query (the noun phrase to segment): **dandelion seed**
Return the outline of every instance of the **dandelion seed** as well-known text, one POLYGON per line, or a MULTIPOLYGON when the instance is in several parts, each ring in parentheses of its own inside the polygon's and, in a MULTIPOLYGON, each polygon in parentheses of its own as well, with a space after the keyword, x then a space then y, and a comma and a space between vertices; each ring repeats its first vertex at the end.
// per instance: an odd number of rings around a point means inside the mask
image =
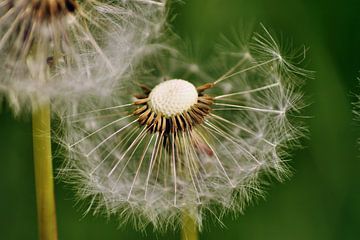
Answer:
POLYGON ((228 66, 219 77, 208 81, 209 76, 215 76, 213 71, 205 73, 200 66, 180 61, 177 56, 159 54, 157 58, 151 58, 143 65, 154 70, 140 75, 112 98, 113 105, 104 108, 99 106, 99 99, 92 101, 86 100, 80 108, 72 109, 68 117, 64 118, 68 130, 61 142, 69 149, 69 159, 62 172, 80 186, 79 196, 83 199, 90 198, 96 212, 103 208, 107 213, 118 214, 122 221, 133 221, 137 228, 142 228, 151 223, 157 228, 165 228, 178 223, 180 212, 187 212, 193 216, 200 227, 203 215, 207 212, 215 215, 218 220, 224 212, 232 210, 242 210, 253 197, 260 194, 264 175, 273 175, 281 180, 288 172, 285 157, 287 147, 302 135, 303 127, 289 119, 290 114, 296 115, 301 107, 301 95, 295 91, 295 82, 307 73, 289 63, 281 53, 277 44, 265 29, 265 35, 255 34, 250 48, 237 48, 237 54, 222 53, 216 60, 218 66, 223 64, 228 66))
POLYGON ((157 36, 164 22, 166 14, 164 1, 137 0, 131 1, 87 0, 2 0, 0 4, 0 94, 6 96, 15 113, 29 109, 29 100, 35 95, 46 99, 55 97, 65 99, 71 95, 76 96, 85 94, 107 94, 107 90, 112 89, 114 83, 115 75, 120 75, 127 71, 147 45, 151 39, 157 36), (102 91, 93 91, 101 86, 102 91), (112 41, 116 37, 116 44, 112 41))

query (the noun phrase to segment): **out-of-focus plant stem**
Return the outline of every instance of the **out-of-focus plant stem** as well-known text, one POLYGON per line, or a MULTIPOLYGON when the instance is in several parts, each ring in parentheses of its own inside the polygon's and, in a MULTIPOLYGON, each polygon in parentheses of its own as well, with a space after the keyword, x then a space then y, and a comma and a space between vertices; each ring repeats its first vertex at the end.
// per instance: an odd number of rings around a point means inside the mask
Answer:
POLYGON ((58 238, 57 232, 56 215, 54 191, 54 184, 52 160, 51 148, 50 115, 50 102, 37 107, 33 107, 32 117, 33 137, 33 152, 34 156, 35 180, 38 220, 39 238, 41 240, 57 240, 58 238))
POLYGON ((188 212, 184 211, 182 214, 182 223, 181 236, 181 240, 198 240, 198 229, 196 221, 194 219, 188 212))

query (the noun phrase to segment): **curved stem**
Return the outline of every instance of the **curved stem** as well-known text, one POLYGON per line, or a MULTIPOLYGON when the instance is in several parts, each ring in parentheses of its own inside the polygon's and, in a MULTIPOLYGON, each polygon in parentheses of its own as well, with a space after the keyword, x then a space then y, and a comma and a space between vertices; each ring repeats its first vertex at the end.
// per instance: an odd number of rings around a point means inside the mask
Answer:
POLYGON ((33 106, 32 118, 33 136, 33 153, 34 157, 35 179, 36 194, 38 219, 39 237, 40 240, 58 240, 57 231, 56 216, 54 192, 53 173, 51 150, 50 118, 50 104, 48 103, 37 107, 33 106))
POLYGON ((181 239, 184 240, 198 240, 198 229, 196 221, 194 219, 189 213, 184 211, 182 215, 182 220, 181 239))

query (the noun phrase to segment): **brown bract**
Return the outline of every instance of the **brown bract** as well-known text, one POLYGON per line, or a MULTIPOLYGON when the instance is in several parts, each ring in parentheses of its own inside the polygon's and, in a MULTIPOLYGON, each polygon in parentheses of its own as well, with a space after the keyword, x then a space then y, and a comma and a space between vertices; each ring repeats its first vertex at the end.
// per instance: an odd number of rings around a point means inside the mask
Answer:
POLYGON ((19 0, 9 0, 7 3, 9 9, 14 9, 15 11, 26 8, 26 12, 31 15, 37 20, 44 20, 48 21, 55 17, 64 16, 68 14, 74 13, 78 8, 78 3, 74 0, 33 0, 29 1, 19 0))

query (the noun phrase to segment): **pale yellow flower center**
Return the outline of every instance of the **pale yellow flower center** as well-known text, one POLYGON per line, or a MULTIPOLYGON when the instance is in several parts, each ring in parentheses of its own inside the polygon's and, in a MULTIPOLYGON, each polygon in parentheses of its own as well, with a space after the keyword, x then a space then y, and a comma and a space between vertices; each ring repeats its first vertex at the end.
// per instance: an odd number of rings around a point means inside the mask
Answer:
POLYGON ((156 86, 151 92, 149 96, 149 105, 154 112, 162 115, 168 117, 180 114, 188 110, 197 103, 198 99, 198 94, 197 90, 194 85, 187 81, 179 79, 173 79, 161 83, 156 86))

